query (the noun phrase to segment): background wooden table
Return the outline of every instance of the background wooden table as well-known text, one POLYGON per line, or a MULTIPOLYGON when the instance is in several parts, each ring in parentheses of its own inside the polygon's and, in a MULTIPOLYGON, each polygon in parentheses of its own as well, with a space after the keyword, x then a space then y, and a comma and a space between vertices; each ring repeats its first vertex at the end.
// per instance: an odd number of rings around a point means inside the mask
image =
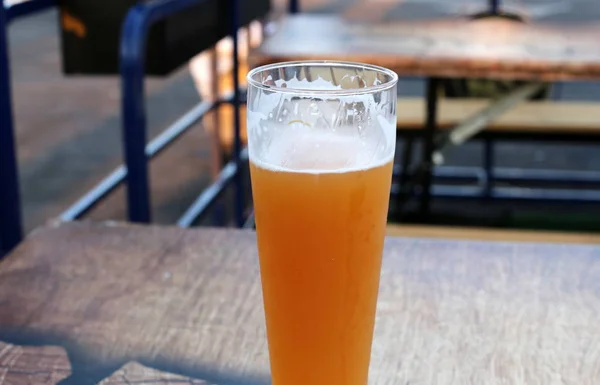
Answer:
POLYGON ((367 62, 392 69, 400 75, 537 80, 551 81, 600 78, 600 29, 597 25, 558 25, 524 24, 502 19, 469 20, 467 16, 425 20, 388 20, 385 12, 370 13, 357 11, 349 15, 298 15, 285 17, 274 23, 273 31, 251 57, 253 66, 284 61, 319 59, 367 62))
MULTIPOLYGON (((411 170, 396 196, 399 216, 406 215, 406 202, 416 195, 420 201, 417 216, 410 216, 421 223, 436 223, 431 214, 433 170, 443 157, 443 150, 463 143, 477 134, 504 112, 530 98, 547 94, 549 82, 573 80, 600 80, 600 27, 589 20, 578 23, 542 21, 539 17, 527 17, 535 5, 525 3, 522 11, 514 10, 523 16, 524 22, 498 17, 474 18, 488 3, 468 0, 421 2, 386 0, 360 0, 338 14, 298 14, 279 18, 267 29, 268 33, 263 42, 250 57, 251 66, 298 60, 334 60, 364 62, 390 68, 402 76, 421 76, 426 78, 424 119, 421 132, 422 146, 420 163, 411 166, 412 141, 406 142, 403 170, 411 170), (478 94, 496 99, 487 109, 463 118, 464 125, 458 124, 451 134, 438 135, 438 100, 441 95, 472 96, 475 88, 489 90, 478 94), (538 84, 537 90, 520 94, 518 81, 531 82, 525 88, 538 84), (427 17, 415 17, 416 3, 430 7, 423 10, 427 17), (432 14, 433 7, 441 11, 432 14), (500 86, 499 80, 509 81, 500 86), (462 138, 451 142, 450 137, 462 138), (481 80, 494 80, 493 84, 481 80), (416 192, 417 185, 421 192, 416 192)), ((487 141, 484 157, 487 182, 479 195, 513 199, 522 198, 523 194, 496 194, 493 172, 494 158, 492 141, 487 141)), ((568 3, 566 9, 581 8, 585 11, 597 10, 591 3, 577 4, 568 3)), ((452 196, 464 198, 465 190, 454 190, 452 196)), ((566 191, 573 200, 577 200, 580 195, 566 191)), ((539 137, 543 137, 545 132, 540 130, 539 137)), ((540 201, 544 195, 536 194, 540 201)), ((451 175, 459 180, 461 175, 451 175)))
MULTIPOLYGON (((247 231, 123 226, 112 224, 71 223, 36 231, 0 265, 0 384, 92 384, 163 383, 268 384, 268 363, 254 233, 247 231)), ((386 245, 372 363, 371 384, 417 384, 447 385, 546 384, 597 385, 600 378, 600 247, 588 245, 561 245, 389 238, 386 245)))

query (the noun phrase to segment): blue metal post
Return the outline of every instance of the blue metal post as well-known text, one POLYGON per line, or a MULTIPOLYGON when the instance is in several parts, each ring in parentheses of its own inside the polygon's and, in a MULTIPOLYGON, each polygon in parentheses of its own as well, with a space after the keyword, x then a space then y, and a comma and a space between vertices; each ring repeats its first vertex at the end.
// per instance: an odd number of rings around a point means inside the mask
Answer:
POLYGON ((426 119, 423 140, 422 158, 421 163, 423 166, 423 171, 421 185, 420 212, 424 219, 430 214, 431 198, 431 193, 433 181, 433 171, 435 167, 433 163, 433 155, 435 151, 435 136, 437 129, 438 101, 438 90, 440 82, 440 78, 428 78, 426 85, 426 119))
POLYGON ((294 14, 299 13, 300 11, 299 0, 290 0, 289 5, 289 13, 294 14))
POLYGON ((490 14, 495 15, 499 14, 500 9, 500 0, 489 0, 490 14))
POLYGON ((128 14, 123 28, 120 52, 121 59, 120 66, 122 81, 122 108, 124 155, 127 171, 127 189, 128 217, 130 221, 135 222, 147 223, 151 221, 150 206, 149 179, 148 175, 147 158, 145 153, 146 137, 146 119, 144 86, 145 48, 149 19, 149 15, 144 5, 137 5, 128 14))
POLYGON ((22 235, 18 174, 16 157, 11 96, 11 86, 8 50, 7 27, 9 22, 4 6, 0 2, 0 181, 1 185, 0 190, 0 256, 9 251, 20 242, 22 235))
POLYGON ((231 0, 231 34, 233 41, 232 53, 233 65, 233 79, 234 93, 233 98, 234 128, 235 130, 233 159, 237 166, 237 172, 234 179, 235 197, 234 208, 236 225, 241 228, 244 224, 244 189, 242 173, 242 167, 240 159, 241 149, 241 138, 240 96, 239 74, 238 33, 240 23, 239 11, 239 0, 231 0))
POLYGON ((491 198, 492 196, 495 181, 494 168, 494 141, 490 138, 486 138, 484 141, 484 164, 485 180, 484 189, 483 193, 485 198, 491 198))

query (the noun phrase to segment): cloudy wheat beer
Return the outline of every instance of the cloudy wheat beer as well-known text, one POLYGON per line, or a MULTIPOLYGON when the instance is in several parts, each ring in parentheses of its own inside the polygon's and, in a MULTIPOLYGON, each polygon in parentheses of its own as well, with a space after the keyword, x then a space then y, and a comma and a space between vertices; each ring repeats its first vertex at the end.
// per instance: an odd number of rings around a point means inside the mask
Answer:
POLYGON ((258 68, 249 74, 248 122, 251 175, 273 385, 367 385, 367 380, 391 180, 395 140, 396 74, 384 69, 360 64, 321 62, 297 62, 258 68))

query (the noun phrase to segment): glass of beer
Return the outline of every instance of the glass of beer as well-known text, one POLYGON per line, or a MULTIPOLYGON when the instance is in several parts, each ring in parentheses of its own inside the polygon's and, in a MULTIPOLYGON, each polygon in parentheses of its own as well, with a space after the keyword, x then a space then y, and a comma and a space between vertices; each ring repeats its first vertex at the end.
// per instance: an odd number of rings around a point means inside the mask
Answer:
POLYGON ((397 75, 390 70, 366 64, 319 61, 282 63, 256 68, 248 74, 247 124, 251 177, 272 379, 273 385, 363 385, 367 384, 396 139, 396 121, 397 75))

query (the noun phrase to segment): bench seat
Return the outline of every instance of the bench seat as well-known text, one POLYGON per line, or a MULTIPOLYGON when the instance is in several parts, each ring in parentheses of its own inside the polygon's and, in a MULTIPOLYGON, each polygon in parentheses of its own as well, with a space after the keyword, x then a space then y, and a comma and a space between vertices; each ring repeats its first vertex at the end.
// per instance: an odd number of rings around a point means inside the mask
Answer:
POLYGON ((550 231, 517 230, 501 229, 489 229, 483 228, 431 226, 417 225, 408 225, 388 224, 387 229, 387 236, 418 238, 452 239, 485 241, 551 243, 588 244, 600 244, 600 234, 586 233, 570 233, 550 231))
MULTIPOLYGON (((588 102, 541 101, 543 102, 526 102, 509 111, 488 125, 487 130, 499 132, 547 133, 592 134, 600 134, 600 103, 588 102)), ((480 110, 490 103, 489 100, 459 98, 455 99, 440 99, 438 103, 438 128, 452 128, 469 116, 480 110)), ((419 130, 423 127, 425 120, 425 100, 421 98, 399 98, 397 105, 397 126, 399 131, 419 130)))

